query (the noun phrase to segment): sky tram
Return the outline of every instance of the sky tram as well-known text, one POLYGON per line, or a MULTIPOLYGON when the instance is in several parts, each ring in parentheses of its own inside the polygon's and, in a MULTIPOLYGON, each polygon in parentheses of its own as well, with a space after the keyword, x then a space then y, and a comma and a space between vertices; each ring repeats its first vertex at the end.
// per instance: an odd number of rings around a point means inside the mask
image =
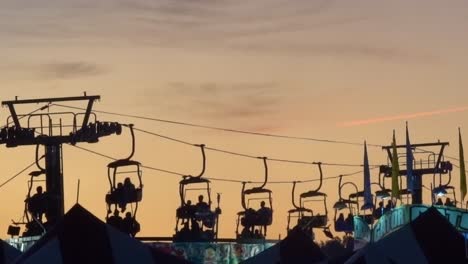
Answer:
POLYGON ((221 214, 221 210, 219 206, 220 202, 220 194, 217 195, 217 207, 212 211, 212 202, 210 182, 209 180, 203 177, 206 167, 205 145, 201 144, 200 147, 202 154, 202 172, 197 176, 188 175, 183 177, 179 184, 180 207, 176 211, 176 220, 175 233, 173 237, 173 242, 210 242, 217 239, 218 233, 219 215, 221 214), (198 201, 195 205, 188 198, 187 194, 192 191, 197 191, 198 195, 198 201), (207 202, 205 201, 205 197, 207 197, 207 202))
POLYGON ((267 157, 260 157, 263 161, 265 172, 264 181, 261 186, 246 189, 246 182, 242 182, 241 199, 241 203, 243 211, 238 212, 237 216, 236 235, 236 239, 241 243, 257 243, 265 239, 267 235, 267 227, 271 225, 273 221, 273 212, 272 191, 266 188, 265 187, 268 181, 268 172, 267 157), (250 207, 250 201, 260 201, 260 207, 256 210, 250 207), (240 226, 242 226, 242 231, 239 233, 240 226))

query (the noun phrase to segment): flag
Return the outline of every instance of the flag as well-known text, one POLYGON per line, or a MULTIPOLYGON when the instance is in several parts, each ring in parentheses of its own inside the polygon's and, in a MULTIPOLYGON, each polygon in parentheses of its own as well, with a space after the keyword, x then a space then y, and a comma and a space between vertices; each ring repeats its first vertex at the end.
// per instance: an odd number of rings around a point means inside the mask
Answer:
POLYGON ((414 159, 410 142, 408 128, 408 123, 406 123, 406 162, 407 172, 406 176, 407 182, 407 190, 412 191, 414 187, 413 184, 414 184, 413 167, 413 161, 414 159))
POLYGON ((365 141, 364 144, 364 204, 361 209, 364 210, 373 208, 373 204, 371 188, 370 175, 370 170, 369 166, 367 150, 367 145, 365 141))
POLYGON ((399 171, 398 155, 396 146, 395 131, 393 131, 392 151, 392 198, 400 198, 399 183, 399 171))
POLYGON ((460 166, 459 164, 460 170, 460 184, 461 200, 463 201, 465 197, 467 192, 466 179, 466 175, 464 158, 464 154, 462 141, 460 127, 459 129, 459 158, 460 166))

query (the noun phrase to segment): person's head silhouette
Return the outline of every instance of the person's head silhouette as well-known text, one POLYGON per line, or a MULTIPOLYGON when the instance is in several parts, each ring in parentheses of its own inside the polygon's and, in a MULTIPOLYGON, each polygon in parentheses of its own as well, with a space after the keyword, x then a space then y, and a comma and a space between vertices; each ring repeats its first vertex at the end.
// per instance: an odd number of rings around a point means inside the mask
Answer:
POLYGON ((36 189, 36 191, 38 194, 42 194, 43 192, 42 186, 38 186, 36 189))
POLYGON ((199 203, 202 203, 204 199, 204 196, 203 195, 199 195, 198 198, 199 203))
POLYGON ((131 184, 131 181, 129 177, 126 177, 124 181, 125 186, 126 185, 131 184))
POLYGON ((266 201, 261 201, 260 205, 262 209, 263 208, 264 208, 266 203, 264 202, 266 201))

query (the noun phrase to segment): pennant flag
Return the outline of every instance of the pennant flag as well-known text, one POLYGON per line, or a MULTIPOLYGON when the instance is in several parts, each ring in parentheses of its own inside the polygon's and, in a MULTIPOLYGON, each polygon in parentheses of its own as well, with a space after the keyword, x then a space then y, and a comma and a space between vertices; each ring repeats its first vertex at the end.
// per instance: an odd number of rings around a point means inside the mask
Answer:
POLYGON ((370 174, 369 161, 368 163, 367 145, 365 141, 364 144, 364 204, 361 208, 362 210, 371 209, 374 207, 373 202, 371 189, 370 174))
POLYGON ((467 192, 466 177, 465 165, 464 158, 464 154, 462 140, 460 128, 459 129, 459 155, 460 165, 459 163, 460 171, 460 182, 461 200, 463 201, 465 197, 467 192))
POLYGON ((398 179, 400 168, 399 170, 398 155, 396 146, 395 131, 393 131, 392 151, 392 198, 400 198, 399 183, 398 179))
POLYGON ((406 161, 407 173, 406 177, 407 181, 407 190, 412 191, 414 187, 413 184, 414 184, 413 167, 413 161, 414 159, 410 142, 408 128, 408 124, 406 121, 406 161))

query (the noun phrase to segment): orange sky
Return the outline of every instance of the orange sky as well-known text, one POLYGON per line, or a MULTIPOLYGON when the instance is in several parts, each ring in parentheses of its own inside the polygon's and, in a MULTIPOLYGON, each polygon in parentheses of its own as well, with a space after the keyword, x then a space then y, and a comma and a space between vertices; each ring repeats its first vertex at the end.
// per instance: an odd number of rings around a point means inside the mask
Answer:
MULTIPOLYGON (((0 100, 79 95, 85 92, 103 96, 96 109, 251 131, 380 144, 388 144, 395 128, 399 144, 404 142, 404 119, 387 119, 383 122, 370 122, 355 126, 340 126, 354 120, 371 120, 451 109, 465 109, 468 92, 467 18, 468 4, 464 1, 339 1, 259 0, 242 2, 228 0, 104 1, 7 0, 0 3, 0 100)), ((99 115, 100 119, 134 123, 137 127, 192 142, 248 154, 275 158, 336 163, 362 163, 363 148, 356 146, 258 137, 192 128, 154 122, 99 115)), ((81 180, 81 203, 99 217, 105 217, 104 195, 107 191, 106 165, 110 161, 65 145, 64 150, 66 208, 72 206, 76 196, 76 181, 81 180)), ((143 236, 168 236, 173 234, 179 177, 145 170, 144 200, 138 210, 143 236)), ((138 133, 136 158, 146 165, 191 174, 199 172, 201 158, 198 149, 138 133)), ((446 154, 457 157, 457 127, 467 134, 467 113, 462 111, 446 111, 436 115, 419 115, 409 120, 412 143, 440 140, 451 142, 446 154)), ((230 179, 262 180, 262 162, 208 151, 207 176, 230 179)), ((213 182, 213 193, 222 192, 220 237, 234 237, 236 211, 240 210, 240 184, 213 182)), ((6 230, 11 219, 18 219, 22 213, 27 177, 25 173, 0 190, 0 197, 3 201, 0 230, 6 230)), ((34 147, 1 148, 2 182, 34 160, 34 147)), ((290 199, 291 185, 271 185, 274 195, 275 221, 269 232, 271 239, 285 233, 286 213, 292 206, 290 199)), ((270 162, 271 180, 301 180, 317 177, 313 166, 270 162)), ((100 144, 82 146, 116 157, 125 157, 129 147, 129 137, 123 135, 103 139, 100 144)), ((322 188, 328 193, 330 208, 337 198, 337 180, 328 180, 322 188)), ((370 164, 386 163, 385 153, 378 148, 369 148, 370 164)), ((356 168, 324 167, 326 177, 352 172, 356 168)), ((362 174, 348 179, 361 184, 362 174)), ((0 111, 0 118, 6 119, 8 112, 5 108, 0 111)), ((299 192, 314 188, 314 184, 304 185, 299 192)), ((458 183, 458 172, 453 172, 454 184, 458 183)))

